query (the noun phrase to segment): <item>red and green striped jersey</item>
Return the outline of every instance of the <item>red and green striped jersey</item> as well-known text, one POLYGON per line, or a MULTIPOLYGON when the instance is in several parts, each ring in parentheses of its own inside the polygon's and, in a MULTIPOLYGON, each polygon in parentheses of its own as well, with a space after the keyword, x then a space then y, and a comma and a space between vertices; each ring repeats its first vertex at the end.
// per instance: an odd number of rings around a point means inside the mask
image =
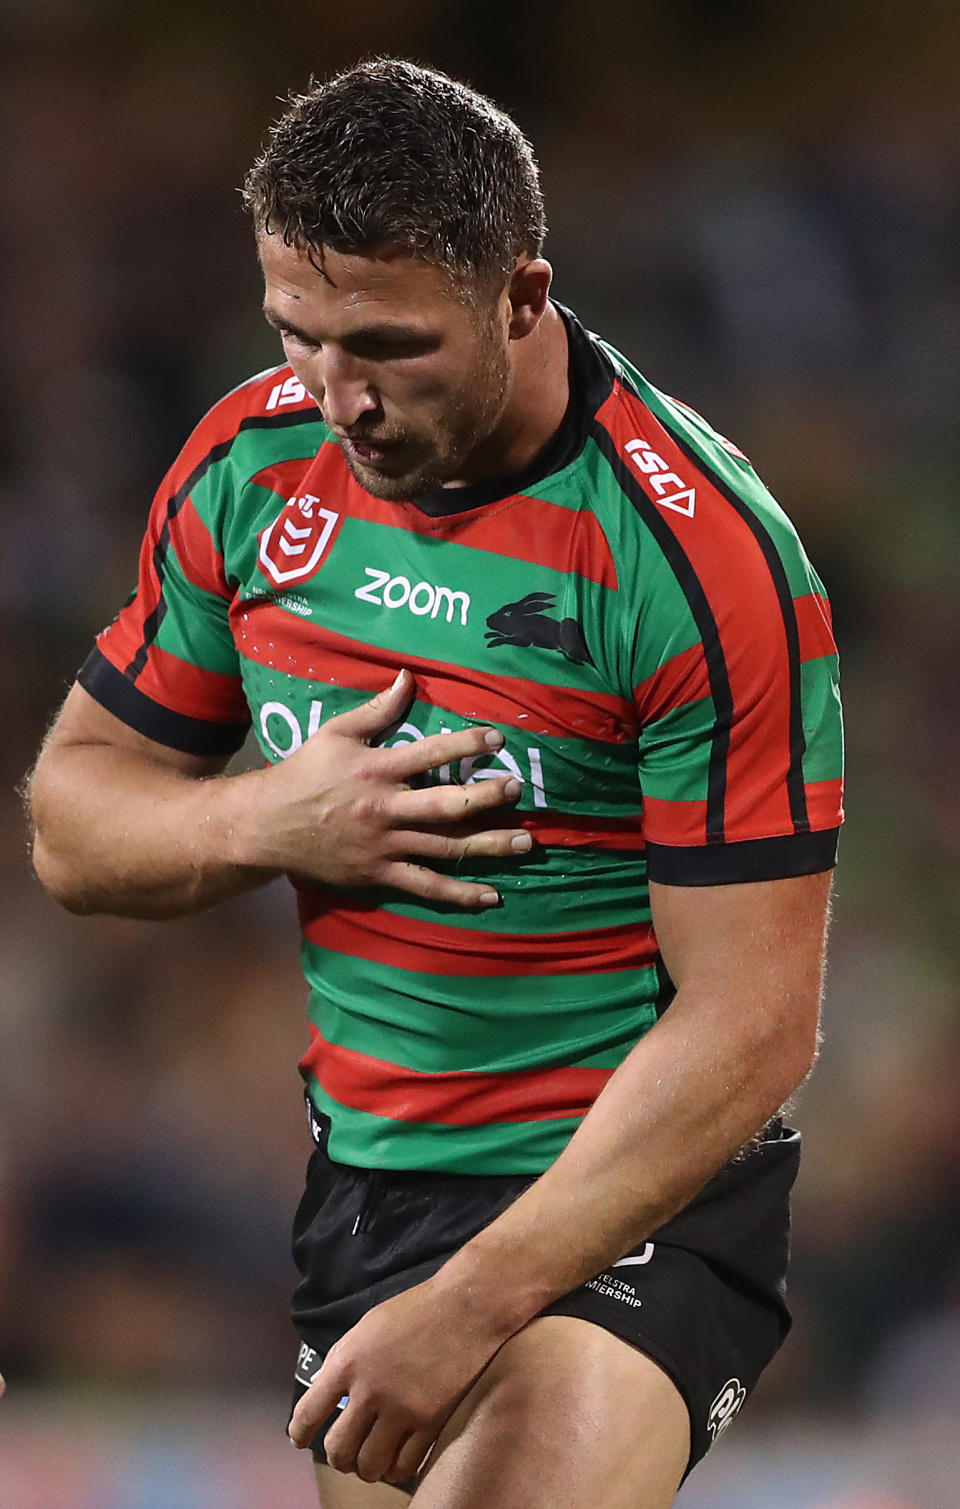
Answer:
POLYGON ((841 808, 841 730, 834 649, 825 594, 790 524, 742 455, 693 412, 652 387, 624 359, 561 309, 569 335, 571 396, 565 420, 545 453, 523 476, 457 491, 408 503, 379 501, 357 484, 316 406, 287 367, 258 376, 226 397, 203 419, 158 492, 144 543, 138 588, 82 668, 79 681, 108 709, 152 739, 187 752, 226 753, 239 746, 251 721, 267 761, 281 761, 331 717, 372 696, 406 665, 416 675, 417 697, 392 743, 484 722, 504 732, 504 749, 436 771, 436 780, 470 782, 508 771, 522 782, 520 817, 537 841, 529 855, 477 863, 467 877, 491 882, 503 895, 500 907, 475 913, 394 892, 298 887, 311 1040, 301 1065, 314 1106, 330 1120, 330 1156, 353 1165, 494 1173, 542 1171, 558 1154, 614 1070, 669 1004, 673 990, 651 925, 648 880, 695 887, 824 871, 834 863, 841 808))

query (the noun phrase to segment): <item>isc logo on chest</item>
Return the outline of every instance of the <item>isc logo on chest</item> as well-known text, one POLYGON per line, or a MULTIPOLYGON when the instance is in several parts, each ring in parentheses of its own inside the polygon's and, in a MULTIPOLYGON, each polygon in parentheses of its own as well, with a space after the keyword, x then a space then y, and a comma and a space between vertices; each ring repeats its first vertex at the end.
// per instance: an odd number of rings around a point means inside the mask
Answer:
POLYGON ((290 498, 281 513, 259 536, 259 564, 265 575, 279 587, 308 579, 318 568, 340 517, 338 513, 322 507, 319 496, 307 494, 290 498))

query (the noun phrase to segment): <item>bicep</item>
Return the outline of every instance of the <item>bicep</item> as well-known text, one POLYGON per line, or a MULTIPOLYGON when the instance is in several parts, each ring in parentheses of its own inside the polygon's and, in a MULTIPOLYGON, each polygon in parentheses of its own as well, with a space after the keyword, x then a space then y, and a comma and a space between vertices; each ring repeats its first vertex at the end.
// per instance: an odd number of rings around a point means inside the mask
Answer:
POLYGON ((199 779, 219 774, 226 766, 230 757, 226 755, 201 755, 185 752, 147 737, 109 711, 79 684, 74 683, 49 732, 38 762, 37 771, 68 749, 104 747, 128 752, 148 765, 161 766, 183 776, 199 779))
POLYGON ((650 899, 653 922, 665 966, 675 985, 690 997, 722 997, 740 1021, 749 1018, 797 1028, 805 1037, 816 1030, 821 988, 831 877, 830 871, 755 882, 712 886, 675 886, 650 882, 650 899))

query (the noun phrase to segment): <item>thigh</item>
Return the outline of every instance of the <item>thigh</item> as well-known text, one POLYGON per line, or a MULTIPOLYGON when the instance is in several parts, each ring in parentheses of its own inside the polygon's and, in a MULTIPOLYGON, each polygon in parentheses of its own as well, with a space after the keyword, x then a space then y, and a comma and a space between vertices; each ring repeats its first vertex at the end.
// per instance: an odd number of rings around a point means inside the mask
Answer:
POLYGON ((412 1502, 409 1494, 398 1488, 385 1483, 367 1483, 354 1476, 338 1472, 323 1461, 315 1463, 320 1509, 403 1509, 412 1502))
POLYGON ((438 1439, 413 1500, 414 1509, 489 1509, 490 1504, 510 1505, 510 1509, 669 1509, 690 1458, 690 1429, 687 1408, 677 1388, 657 1364, 625 1340, 579 1318, 546 1315, 535 1320, 504 1345, 455 1412, 438 1439))

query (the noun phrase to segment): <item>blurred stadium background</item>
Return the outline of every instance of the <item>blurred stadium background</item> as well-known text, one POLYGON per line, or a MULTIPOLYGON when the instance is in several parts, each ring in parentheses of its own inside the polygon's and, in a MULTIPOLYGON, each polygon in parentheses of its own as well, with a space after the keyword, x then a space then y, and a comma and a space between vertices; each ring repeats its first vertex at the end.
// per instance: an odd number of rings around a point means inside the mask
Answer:
POLYGON ((808 1151, 796 1207, 795 1332, 743 1418, 683 1491, 684 1509, 952 1509, 960 1502, 960 912, 958 486, 957 376, 960 356, 960 9, 950 0, 784 0, 557 0, 551 8, 486 0, 383 0, 267 10, 249 0, 1 0, 3 342, 8 378, 0 403, 0 626, 7 733, 3 741, 0 964, 0 1361, 12 1384, 0 1414, 0 1506, 9 1509, 291 1509, 313 1504, 309 1471, 281 1437, 292 1360, 287 1225, 308 1149, 294 1067, 303 1036, 292 906, 280 886, 204 917, 167 925, 71 918, 53 908, 29 874, 14 788, 90 640, 129 591, 143 519, 154 488, 195 419, 223 390, 280 357, 258 314, 258 282, 236 186, 286 88, 372 52, 399 52, 458 72, 507 106, 535 141, 544 173, 558 296, 745 448, 797 522, 833 598, 847 686, 850 820, 842 848, 822 1065, 797 1109, 808 1151))

